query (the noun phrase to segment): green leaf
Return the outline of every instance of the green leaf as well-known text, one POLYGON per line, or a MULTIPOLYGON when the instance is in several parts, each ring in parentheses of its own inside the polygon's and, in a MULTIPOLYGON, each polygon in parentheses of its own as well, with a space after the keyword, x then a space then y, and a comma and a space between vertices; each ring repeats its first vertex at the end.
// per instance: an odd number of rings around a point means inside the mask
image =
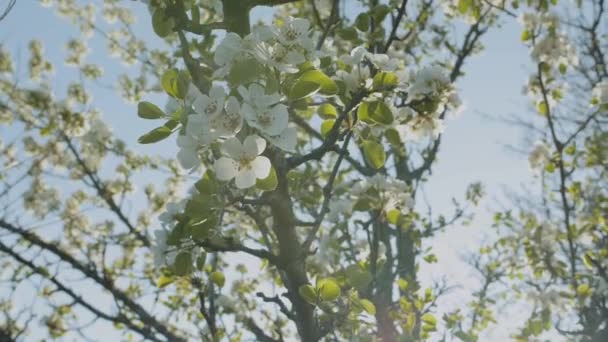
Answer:
POLYGON ((173 29, 175 25, 174 19, 171 17, 167 17, 163 9, 157 8, 152 16, 152 24, 154 32, 159 36, 164 38, 173 32, 173 29))
POLYGON ((437 321, 433 314, 429 313, 427 313, 423 315, 422 314, 421 321, 427 324, 432 326, 436 326, 437 321))
POLYGON ((576 290, 576 294, 580 297, 587 297, 591 295, 592 291, 588 284, 579 284, 576 290))
POLYGON ((372 11, 372 15, 375 23, 380 24, 391 11, 391 9, 388 5, 380 4, 382 5, 375 6, 372 11))
POLYGON ((347 28, 340 29, 337 33, 339 37, 345 40, 350 41, 356 40, 358 38, 358 34, 355 28, 351 27, 345 27, 347 28))
POLYGON ((239 59, 235 62, 231 68, 227 78, 229 84, 233 87, 244 84, 249 83, 258 79, 265 71, 257 61, 253 58, 246 58, 244 59, 239 59))
POLYGON ((326 137, 333 127, 335 123, 335 120, 331 119, 327 119, 329 120, 325 120, 322 122, 320 132, 323 137, 326 137))
POLYGON ((400 278, 397 283, 398 283, 398 286, 401 291, 405 291, 407 288, 409 284, 405 279, 401 278, 400 278))
POLYGON ((163 275, 161 275, 157 280, 156 285, 157 283, 157 287, 162 288, 163 288, 169 285, 175 281, 175 279, 174 278, 163 275))
POLYGON ((216 213, 212 212, 204 219, 196 218, 193 223, 190 227, 192 239, 198 241, 204 240, 209 238, 211 232, 216 229, 219 223, 219 218, 216 213))
POLYGON ((188 90, 189 82, 185 74, 181 73, 174 69, 170 69, 163 74, 161 78, 161 85, 165 92, 174 98, 183 99, 186 97, 188 90))
POLYGON ((392 128, 385 130, 385 136, 387 140, 393 147, 397 147, 401 146, 401 139, 399 134, 397 130, 393 128, 392 128))
POLYGON ((523 30, 520 37, 521 41, 527 41, 531 39, 532 37, 532 35, 529 30, 523 30))
POLYGON ((138 104, 138 116, 144 119, 157 119, 161 118, 165 116, 165 114, 159 107, 149 102, 143 101, 138 104))
POLYGON ((542 101, 538 103, 537 108, 540 114, 543 115, 547 115, 548 111, 548 109, 547 104, 543 101, 542 101))
POLYGON ((222 288, 225 284, 225 277, 223 273, 219 271, 215 271, 210 274, 209 278, 213 284, 214 284, 220 288, 222 288))
POLYGON ((583 257, 583 263, 589 270, 593 270, 594 266, 592 261, 593 261, 592 257, 588 251, 583 257))
POLYGON ((399 221, 399 219, 401 215, 400 211, 396 209, 393 209, 386 213, 387 221, 390 223, 394 225, 396 225, 399 221))
POLYGON ((393 122, 393 116, 391 111, 389 107, 383 102, 381 101, 371 102, 372 103, 365 102, 361 103, 358 108, 357 114, 359 119, 365 122, 370 123, 378 123, 388 125, 393 122))
POLYGON ((364 311, 371 315, 375 315, 376 311, 375 305, 370 301, 366 299, 361 299, 359 302, 359 303, 362 307, 364 311))
POLYGON ((317 108, 317 113, 324 119, 329 119, 336 118, 337 116, 337 109, 331 104, 326 103, 321 105, 317 108))
POLYGON ((436 263, 438 260, 435 254, 429 254, 423 257, 423 259, 428 263, 436 263))
POLYGON ((305 98, 312 95, 316 94, 321 88, 319 84, 313 82, 303 81, 297 81, 291 89, 289 96, 289 100, 293 101, 305 98))
POLYGON ((370 16, 366 13, 360 13, 357 17, 355 21, 355 26, 359 31, 366 32, 369 30, 370 22, 370 16))
POLYGON ((468 11, 471 5, 471 0, 460 0, 458 4, 458 10, 460 14, 466 14, 468 11))
POLYGON ((346 278, 348 283, 360 291, 364 291, 371 282, 373 278, 370 272, 364 270, 360 265, 355 264, 349 266, 345 271, 346 278))
POLYGON ((269 175, 264 179, 257 179, 256 181, 256 187, 264 191, 271 191, 275 190, 278 184, 278 180, 275 168, 271 167, 269 175))
POLYGON ((162 127, 158 127, 147 133, 138 138, 138 142, 141 144, 148 144, 155 143, 164 139, 170 136, 172 132, 171 128, 164 126, 160 126, 162 127))
POLYGON ((394 73, 386 72, 379 72, 374 76, 372 85, 375 90, 380 90, 391 89, 397 86, 399 82, 398 77, 394 73))
POLYGON ((201 195, 210 195, 214 194, 218 192, 219 188, 218 184, 212 171, 207 170, 204 175, 200 180, 195 183, 195 187, 201 195))
POLYGON ((335 280, 329 278, 317 280, 317 290, 322 300, 327 301, 333 301, 340 297, 341 293, 340 287, 335 280))
POLYGON ((206 260, 207 254, 208 253, 202 252, 199 256, 196 261, 196 265, 197 269, 202 271, 204 268, 206 260))
POLYGON ((174 263, 174 273, 178 276, 184 276, 190 274, 192 270, 192 258, 191 253, 187 252, 180 252, 176 257, 174 263))
POLYGON ((313 305, 316 305, 317 301, 317 294, 315 289, 312 285, 306 284, 305 285, 301 285, 298 290, 300 296, 304 299, 309 303, 313 305))
POLYGON ((363 149, 364 155, 370 166, 374 168, 374 169, 378 169, 382 168, 384 164, 386 159, 386 155, 383 147, 381 144, 371 140, 363 141, 363 149))
POLYGON ((329 96, 337 94, 338 90, 338 87, 334 80, 333 80, 321 71, 317 70, 310 70, 303 73, 300 77, 296 83, 303 82, 309 82, 317 84, 320 87, 319 92, 324 95, 329 95, 329 96))
POLYGON ((370 113, 370 118, 376 122, 379 123, 387 125, 391 124, 393 121, 393 117, 392 112, 386 103, 379 101, 376 106, 375 110, 370 113))

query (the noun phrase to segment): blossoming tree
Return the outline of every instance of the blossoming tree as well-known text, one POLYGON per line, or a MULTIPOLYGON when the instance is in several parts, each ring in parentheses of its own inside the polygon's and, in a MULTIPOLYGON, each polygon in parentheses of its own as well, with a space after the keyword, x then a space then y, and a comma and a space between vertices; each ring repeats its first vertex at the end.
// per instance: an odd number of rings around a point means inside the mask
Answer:
MULTIPOLYGON (((548 10, 554 0, 515 1, 493 0, 210 0, 145 0, 152 28, 168 48, 154 48, 134 35, 132 14, 117 0, 103 1, 104 24, 95 20, 95 6, 72 0, 42 0, 81 29, 82 37, 68 41, 66 62, 79 73, 62 98, 53 91, 51 63, 45 59, 41 42, 30 43, 29 82, 20 83, 8 52, 0 53, 1 119, 11 132, 2 148, 2 197, 0 252, 7 272, 1 275, 9 296, 3 298, 0 337, 10 340, 31 332, 40 319, 51 337, 100 338, 87 335, 89 326, 108 323, 127 338, 156 341, 293 340, 414 341, 447 338, 474 341, 492 321, 487 288, 506 273, 504 266, 478 267, 485 282, 471 305, 439 318, 438 299, 448 291, 444 284, 426 285, 420 281, 425 265, 438 259, 426 245, 439 231, 468 216, 467 205, 476 205, 482 193, 481 185, 473 183, 451 216, 426 214, 420 196, 440 150, 442 133, 462 105, 456 87, 469 57, 482 50, 481 37, 501 19, 527 9, 548 10), (136 103, 139 119, 159 121, 158 127, 138 137, 139 144, 153 144, 168 138, 176 141, 173 158, 163 159, 139 155, 117 138, 92 107, 86 85, 101 78, 104 70, 86 61, 87 41, 94 33, 103 36, 112 54, 128 65, 138 65, 117 78, 121 96, 136 103), (24 283, 40 296, 40 302, 20 304, 13 300, 24 283), (255 23, 250 14, 262 6, 273 7, 273 20, 255 23), (136 214, 128 210, 128 203, 143 203, 136 214), (138 196, 134 186, 145 189, 138 196)), ((524 40, 531 41, 539 71, 530 93, 540 96, 535 104, 552 123, 551 100, 559 92, 545 88, 550 74, 575 69, 574 47, 554 28, 558 21, 526 15, 524 40)), ((543 142, 532 156, 534 166, 553 164, 552 147, 543 142)), ((602 108, 606 89, 585 66, 580 71, 594 81, 595 107, 602 108)), ((571 141, 553 140, 560 157, 589 124, 589 120, 571 141)), ((594 59, 602 50, 595 35, 589 55, 594 59)))
MULTIPOLYGON (((164 91, 173 98, 168 112, 149 102, 139 103, 139 115, 146 119, 165 119, 165 124, 139 138, 141 143, 153 143, 175 133, 179 150, 176 154, 182 166, 201 176, 185 199, 173 204, 163 218, 163 228, 156 231, 155 254, 167 283, 180 276, 195 279, 203 271, 202 285, 201 309, 212 336, 224 336, 226 327, 217 327, 222 312, 235 315, 235 319, 262 340, 279 340, 292 327, 305 342, 329 338, 379 338, 386 341, 426 338, 438 327, 432 312, 441 288, 421 288, 417 274, 421 257, 432 261, 434 256, 421 250, 421 242, 464 214, 458 206, 453 219, 424 217, 415 210, 416 194, 430 170, 438 150, 445 117, 458 111, 461 104, 454 85, 468 56, 479 50, 479 39, 496 19, 494 5, 467 1, 445 2, 444 20, 464 16, 470 23, 460 45, 433 21, 436 11, 432 1, 363 2, 360 12, 345 15, 342 2, 254 1, 216 1, 207 20, 202 22, 199 7, 190 2, 150 2, 155 32, 164 37, 177 37, 184 68, 169 69, 161 78, 164 91), (240 303, 247 303, 247 311, 215 308, 214 298, 225 284, 222 268, 231 265, 229 252, 240 252, 261 260, 266 267, 254 283, 245 282, 256 291, 243 291, 240 284, 231 290, 240 303), (250 25, 249 11, 259 5, 279 5, 294 3, 280 11, 273 24, 250 25), (211 51, 196 49, 199 39, 219 38, 211 51), (250 309, 265 319, 253 321, 250 309), (266 287, 281 287, 268 296, 266 287)), ((477 185, 468 192, 468 200, 476 202, 481 190, 477 185)))
POLYGON ((525 88, 537 112, 532 118, 528 117, 523 121, 538 140, 530 151, 529 160, 531 169, 537 176, 539 191, 526 194, 526 199, 515 196, 520 205, 495 215, 495 222, 502 236, 494 246, 483 250, 485 254, 494 255, 492 267, 513 280, 508 282, 532 307, 520 330, 514 337, 518 340, 529 341, 557 335, 559 340, 588 341, 605 341, 608 337, 607 275, 606 177, 606 120, 608 96, 608 79, 606 49, 606 2, 602 0, 571 2, 565 4, 531 7, 520 18, 523 26, 521 39, 530 49, 533 71, 525 88), (581 15, 571 22, 567 13, 576 11, 581 15))

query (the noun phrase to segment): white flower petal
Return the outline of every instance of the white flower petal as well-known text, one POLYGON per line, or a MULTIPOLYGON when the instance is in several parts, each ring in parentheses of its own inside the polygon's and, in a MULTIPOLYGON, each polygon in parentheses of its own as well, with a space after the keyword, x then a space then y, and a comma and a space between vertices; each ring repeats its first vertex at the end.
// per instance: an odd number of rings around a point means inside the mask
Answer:
POLYGON ((287 127, 280 135, 276 136, 268 137, 271 143, 284 151, 294 153, 297 143, 297 129, 294 127, 287 127))
POLYGON ((201 114, 205 114, 205 111, 210 102, 210 97, 204 94, 202 94, 196 98, 193 103, 193 106, 196 113, 201 114))
POLYGON ((233 137, 228 139, 222 144, 221 149, 223 153, 236 159, 240 159, 243 153, 244 153, 243 146, 240 141, 236 138, 233 137))
POLYGON ((236 175, 235 182, 237 188, 242 189, 250 188, 251 186, 255 185, 257 179, 254 170, 247 169, 249 170, 244 170, 240 172, 236 175))
POLYGON ((257 135, 251 135, 246 137, 243 143, 243 147, 245 158, 252 159, 260 154, 265 150, 266 146, 266 141, 262 138, 257 135))
POLYGON ((239 113, 240 111, 241 110, 239 101, 234 96, 230 96, 227 100, 225 106, 226 112, 231 113, 239 113))
POLYGON ((223 101, 225 97, 225 89, 219 86, 215 86, 210 89, 210 93, 209 94, 210 98, 214 99, 223 101))
POLYGON ((253 170, 257 178, 262 179, 266 178, 269 175, 271 167, 271 163, 269 159, 267 157, 263 156, 258 156, 258 157, 254 159, 251 163, 252 170, 253 170))
POLYGON ((228 181, 235 177, 238 173, 239 164, 234 160, 226 157, 222 157, 215 161, 214 165, 214 169, 217 179, 224 181, 228 181))
POLYGON ((191 169, 199 165, 200 163, 197 153, 196 149, 187 147, 179 150, 177 154, 177 157, 180 163, 184 169, 191 169))
POLYGON ((286 106, 282 105, 278 105, 274 107, 273 106, 271 114, 273 118, 270 125, 264 130, 269 134, 274 136, 279 134, 286 129, 289 119, 289 114, 286 106))

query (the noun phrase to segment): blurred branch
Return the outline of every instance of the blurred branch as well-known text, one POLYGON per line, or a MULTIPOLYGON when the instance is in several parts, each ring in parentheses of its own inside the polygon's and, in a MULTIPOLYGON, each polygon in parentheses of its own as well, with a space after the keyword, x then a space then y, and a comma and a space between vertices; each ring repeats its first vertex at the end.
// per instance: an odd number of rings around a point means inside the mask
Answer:
POLYGON ((16 0, 10 0, 5 10, 0 15, 0 21, 1 21, 6 18, 6 17, 13 8, 16 3, 16 0))

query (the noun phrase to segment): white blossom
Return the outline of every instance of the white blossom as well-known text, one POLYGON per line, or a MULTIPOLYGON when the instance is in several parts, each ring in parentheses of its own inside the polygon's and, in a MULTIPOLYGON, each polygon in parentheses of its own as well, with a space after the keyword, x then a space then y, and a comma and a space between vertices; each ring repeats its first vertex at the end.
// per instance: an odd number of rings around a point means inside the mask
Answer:
POLYGON ((284 104, 279 104, 280 96, 277 94, 266 95, 264 87, 256 83, 249 85, 249 88, 240 87, 239 92, 245 101, 242 107, 242 111, 247 122, 251 126, 258 129, 263 133, 272 136, 276 136, 282 133, 287 127, 289 116, 287 108, 284 104))
POLYGON ((270 161, 267 157, 259 155, 265 150, 266 145, 266 141, 261 137, 254 135, 249 135, 242 143, 236 138, 230 138, 223 143, 222 148, 222 152, 228 157, 222 157, 215 161, 214 168, 217 178, 223 181, 231 181, 234 177, 237 188, 241 189, 245 189, 255 185, 257 179, 263 179, 269 176, 271 165, 270 161))
POLYGON ((604 80, 596 85, 592 91, 592 100, 594 104, 599 106, 603 106, 608 104, 608 81, 604 80))
POLYGON ((549 148, 546 143, 542 141, 539 141, 535 143, 534 149, 531 152, 529 156, 529 162, 530 166, 533 170, 537 170, 545 166, 551 159, 552 154, 549 148))
POLYGON ((185 208, 187 200, 182 200, 178 202, 171 202, 167 204, 164 212, 158 217, 160 221, 163 226, 167 227, 174 223, 176 219, 176 215, 180 214, 185 208))
POLYGON ((296 149, 297 141, 297 129, 294 127, 288 127, 282 131, 279 135, 273 136, 266 136, 269 141, 275 146, 281 149, 286 152, 294 153, 296 149))
POLYGON ((329 204, 329 210, 327 218, 330 222, 338 222, 342 216, 348 216, 352 213, 353 207, 353 202, 348 199, 338 199, 332 200, 329 204))
POLYGON ((225 90, 221 87, 215 86, 210 89, 209 95, 202 94, 194 100, 193 104, 194 108, 197 113, 202 115, 206 115, 210 118, 212 118, 223 110, 224 106, 225 96, 226 98, 225 90))
POLYGON ((426 137, 430 137, 433 139, 437 139, 442 132, 446 129, 441 119, 434 115, 419 115, 409 120, 406 125, 398 127, 398 131, 403 140, 418 141, 426 137))
POLYGON ((229 137, 233 136, 241 130, 243 122, 243 118, 241 112, 241 105, 235 97, 231 96, 225 101, 225 111, 217 114, 211 119, 210 124, 213 129, 218 136, 229 137))

